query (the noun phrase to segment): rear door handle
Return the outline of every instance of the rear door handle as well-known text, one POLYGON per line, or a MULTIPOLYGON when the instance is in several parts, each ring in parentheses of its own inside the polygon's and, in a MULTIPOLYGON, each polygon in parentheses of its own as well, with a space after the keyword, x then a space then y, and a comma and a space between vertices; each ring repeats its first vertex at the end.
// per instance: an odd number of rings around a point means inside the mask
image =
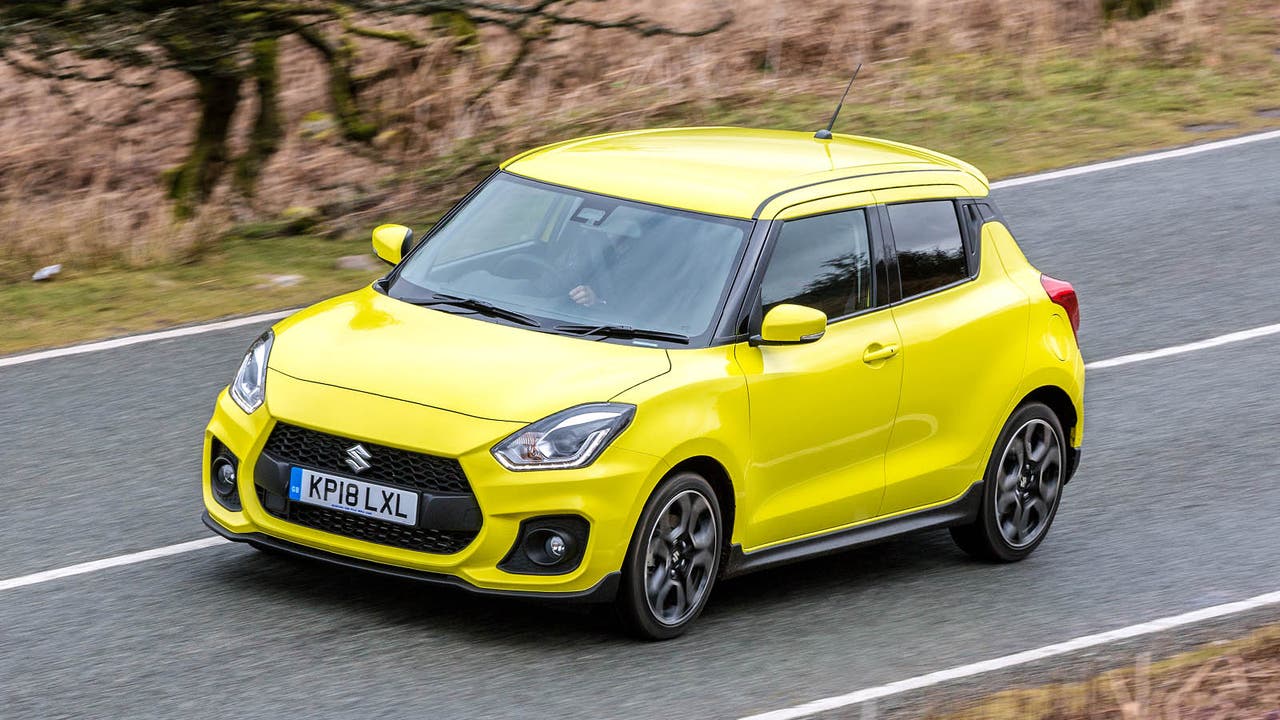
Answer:
POLYGON ((878 343, 874 343, 865 350, 863 357, 864 362, 870 364, 886 360, 896 355, 899 351, 899 346, 895 344, 882 345, 878 343))

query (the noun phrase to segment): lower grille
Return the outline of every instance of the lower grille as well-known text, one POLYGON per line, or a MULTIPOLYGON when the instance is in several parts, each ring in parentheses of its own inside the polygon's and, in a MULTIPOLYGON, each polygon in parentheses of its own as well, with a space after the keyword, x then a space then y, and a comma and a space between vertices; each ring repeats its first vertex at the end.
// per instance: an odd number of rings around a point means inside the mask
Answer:
POLYGON ((421 552, 440 554, 451 554, 462 550, 474 540, 479 531, 446 531, 398 524, 291 501, 280 496, 271 494, 259 488, 258 493, 260 504, 272 516, 296 524, 322 531, 374 543, 421 552))

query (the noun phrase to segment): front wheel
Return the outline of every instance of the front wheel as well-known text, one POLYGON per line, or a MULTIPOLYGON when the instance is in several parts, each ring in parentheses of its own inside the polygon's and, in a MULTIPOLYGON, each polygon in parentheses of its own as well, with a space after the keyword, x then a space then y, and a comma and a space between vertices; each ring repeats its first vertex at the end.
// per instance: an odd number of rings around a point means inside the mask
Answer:
POLYGON ((722 519, 715 491, 705 479, 695 473, 682 472, 666 480, 653 495, 642 513, 627 555, 617 605, 619 617, 628 630, 643 639, 664 640, 680 636, 702 611, 711 592, 719 567, 722 545, 722 519))
POLYGON ((1062 428, 1055 412, 1037 401, 1020 406, 1007 421, 996 444, 985 475, 981 510, 973 523, 951 528, 952 538, 962 550, 979 559, 1001 562, 1014 562, 1029 556, 1045 537, 1058 509, 1065 477, 1066 450, 1062 428))

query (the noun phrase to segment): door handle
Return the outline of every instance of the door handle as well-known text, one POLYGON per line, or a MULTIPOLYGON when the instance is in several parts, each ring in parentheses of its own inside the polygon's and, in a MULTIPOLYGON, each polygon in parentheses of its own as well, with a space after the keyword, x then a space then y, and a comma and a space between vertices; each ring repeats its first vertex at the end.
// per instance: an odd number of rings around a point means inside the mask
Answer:
POLYGON ((895 344, 882 345, 878 343, 874 343, 865 350, 863 357, 864 362, 870 364, 886 360, 895 356, 899 351, 899 346, 895 344))

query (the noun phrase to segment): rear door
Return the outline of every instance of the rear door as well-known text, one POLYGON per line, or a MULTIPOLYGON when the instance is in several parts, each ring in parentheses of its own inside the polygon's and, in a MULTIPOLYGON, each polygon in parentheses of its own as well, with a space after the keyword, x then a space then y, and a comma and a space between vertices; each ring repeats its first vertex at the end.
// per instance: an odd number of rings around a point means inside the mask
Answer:
POLYGON ((1026 354, 1028 310, 1026 296, 1008 280, 994 248, 982 247, 978 228, 956 197, 964 191, 950 185, 876 191, 877 200, 884 204, 881 215, 900 281, 900 297, 891 310, 902 339, 902 387, 898 409, 886 455, 886 487, 882 516, 922 508, 955 499, 982 478, 994 432, 1005 421, 1002 415, 1020 381, 1026 354))
POLYGON ((753 347, 741 342, 735 353, 746 379, 749 394, 752 456, 747 473, 742 537, 747 550, 864 521, 878 514, 884 489, 884 454, 898 400, 901 363, 895 356, 899 341, 891 315, 876 291, 885 291, 884 268, 872 229, 879 220, 869 192, 795 205, 782 211, 760 282, 756 307, 762 313, 783 302, 815 307, 829 316, 825 336, 810 344, 753 347))

